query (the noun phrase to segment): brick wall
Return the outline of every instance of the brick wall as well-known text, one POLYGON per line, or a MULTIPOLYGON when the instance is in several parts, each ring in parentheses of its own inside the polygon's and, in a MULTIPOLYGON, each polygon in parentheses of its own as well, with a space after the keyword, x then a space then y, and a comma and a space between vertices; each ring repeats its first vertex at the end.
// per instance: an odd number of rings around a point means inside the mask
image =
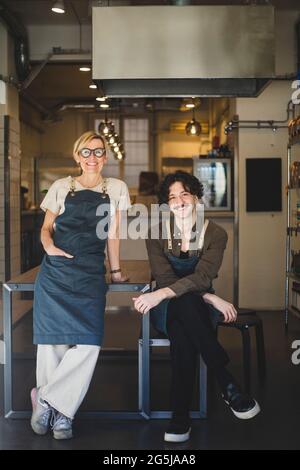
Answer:
MULTIPOLYGON (((9 247, 5 247, 10 250, 10 279, 20 273, 21 260, 20 247, 20 133, 19 122, 13 118, 9 118, 9 153, 10 175, 10 234, 9 247)), ((4 116, 0 116, 0 282, 5 281, 5 248, 4 225, 4 144, 4 116)))

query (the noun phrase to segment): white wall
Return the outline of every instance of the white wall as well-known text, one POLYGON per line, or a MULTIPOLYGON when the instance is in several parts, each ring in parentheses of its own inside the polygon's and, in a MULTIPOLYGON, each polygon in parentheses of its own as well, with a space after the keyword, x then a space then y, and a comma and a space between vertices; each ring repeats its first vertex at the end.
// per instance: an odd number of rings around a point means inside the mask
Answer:
MULTIPOLYGON (((285 248, 286 206, 286 198, 284 189, 286 180, 286 153, 288 134, 286 129, 278 129, 276 133, 271 130, 244 129, 239 131, 239 303, 240 307, 249 307, 273 309, 282 308, 284 304, 285 248), (246 187, 245 160, 252 157, 273 157, 282 158, 282 212, 270 213, 265 212, 259 213, 246 213, 246 187)), ((286 110, 287 104, 291 97, 291 82, 285 81, 275 81, 257 98, 237 99, 236 108, 240 120, 251 119, 285 120, 286 116, 286 110)))
MULTIPOLYGON (((239 131, 239 250, 239 306, 265 309, 279 309, 284 307, 285 252, 286 217, 286 204, 285 187, 287 175, 286 160, 288 134, 286 129, 279 130, 275 133, 268 130, 243 129, 239 131), (252 157, 282 157, 282 213, 246 213, 246 187, 245 160, 252 157)), ((241 120, 249 119, 258 120, 286 120, 286 109, 292 93, 291 81, 274 81, 256 98, 237 98, 236 103, 236 112, 241 120)), ((300 12, 293 10, 280 10, 275 12, 275 72, 277 76, 295 74, 297 69, 297 53, 295 27, 300 18, 300 12)))

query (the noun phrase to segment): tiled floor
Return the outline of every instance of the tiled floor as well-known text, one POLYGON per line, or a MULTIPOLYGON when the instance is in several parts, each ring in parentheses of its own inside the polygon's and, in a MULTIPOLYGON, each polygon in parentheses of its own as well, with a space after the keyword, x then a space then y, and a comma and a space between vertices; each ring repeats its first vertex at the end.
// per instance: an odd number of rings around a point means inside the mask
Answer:
MULTIPOLYGON (((284 333, 283 315, 280 311, 259 313, 264 323, 267 359, 267 378, 265 384, 259 384, 256 375, 256 364, 253 360, 253 391, 262 408, 262 412, 255 419, 243 422, 236 419, 224 405, 214 381, 209 386, 209 417, 205 420, 194 420, 192 437, 189 443, 174 447, 164 444, 163 435, 166 424, 165 420, 137 421, 121 421, 97 419, 76 419, 74 425, 74 440, 58 442, 49 435, 42 437, 34 435, 27 420, 10 420, 0 417, 0 449, 103 449, 107 450, 120 449, 213 449, 300 449, 299 433, 300 417, 300 366, 293 365, 291 361, 291 345, 294 339, 300 339, 300 320, 291 318, 288 336, 284 333)), ((105 355, 101 357, 89 392, 81 409, 126 409, 133 410, 137 408, 137 358, 134 350, 138 328, 137 317, 113 314, 108 320, 108 346, 130 348, 132 352, 123 356, 105 355), (112 335, 118 325, 118 335, 112 335)), ((34 382, 34 361, 31 356, 31 319, 29 317, 18 326, 14 334, 16 352, 27 354, 26 358, 16 355, 14 381, 14 406, 18 409, 30 409, 28 393, 34 382)), ((164 408, 168 405, 169 366, 167 355, 161 351, 153 362, 153 372, 152 403, 157 408, 164 408)), ((220 340, 229 352, 231 359, 230 370, 241 380, 242 361, 240 337, 238 332, 223 328, 220 332, 220 340)))

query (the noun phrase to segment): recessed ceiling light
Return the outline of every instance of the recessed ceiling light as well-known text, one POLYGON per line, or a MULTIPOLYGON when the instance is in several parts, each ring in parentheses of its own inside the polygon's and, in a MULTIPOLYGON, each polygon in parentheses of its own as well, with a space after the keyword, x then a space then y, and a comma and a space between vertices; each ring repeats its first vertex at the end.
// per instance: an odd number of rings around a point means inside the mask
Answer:
POLYGON ((101 103, 100 106, 102 108, 109 108, 109 104, 105 103, 101 103))
POLYGON ((94 84, 90 84, 89 87, 91 89, 97 89, 97 86, 94 84))
POLYGON ((91 71, 91 68, 87 66, 83 66, 79 68, 80 71, 85 72, 91 71))
POLYGON ((106 97, 97 97, 96 100, 101 102, 105 102, 106 101, 106 97))
POLYGON ((188 103, 184 106, 186 106, 186 108, 194 108, 195 106, 195 104, 193 103, 188 103))
POLYGON ((64 2, 63 0, 59 0, 55 2, 51 9, 53 12, 61 14, 65 13, 65 9, 64 2))

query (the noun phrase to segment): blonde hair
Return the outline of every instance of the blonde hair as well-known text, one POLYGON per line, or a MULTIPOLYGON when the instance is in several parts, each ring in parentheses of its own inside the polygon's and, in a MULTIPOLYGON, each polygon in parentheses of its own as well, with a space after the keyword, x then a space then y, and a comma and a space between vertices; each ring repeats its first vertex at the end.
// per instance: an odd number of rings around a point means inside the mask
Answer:
POLYGON ((84 133, 75 141, 73 148, 73 156, 76 162, 77 160, 75 159, 79 156, 79 152, 83 147, 84 149, 85 145, 92 141, 92 140, 97 139, 101 140, 105 149, 106 156, 108 156, 108 147, 106 142, 104 138, 99 134, 93 131, 88 131, 84 133))

